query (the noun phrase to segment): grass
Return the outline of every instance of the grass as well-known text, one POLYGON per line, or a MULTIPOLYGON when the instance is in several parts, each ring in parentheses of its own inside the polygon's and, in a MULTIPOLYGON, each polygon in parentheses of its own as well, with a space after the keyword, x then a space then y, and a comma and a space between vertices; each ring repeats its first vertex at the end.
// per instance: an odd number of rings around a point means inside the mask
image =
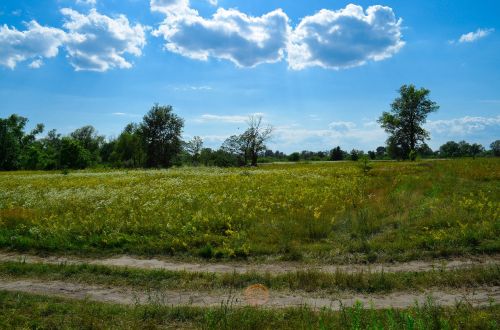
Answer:
POLYGON ((239 290, 256 283, 263 284, 275 291, 282 290, 333 293, 341 291, 349 291, 363 293, 387 293, 395 291, 418 290, 433 288, 452 288, 488 286, 500 286, 500 265, 480 266, 457 270, 445 270, 437 268, 433 271, 423 272, 401 272, 395 273, 373 272, 348 273, 340 271, 333 273, 324 273, 316 271, 301 271, 277 275, 252 273, 244 274, 221 274, 157 270, 147 270, 91 265, 69 265, 31 264, 19 262, 2 262, 0 266, 0 277, 17 279, 26 278, 34 278, 38 280, 51 280, 66 281, 120 287, 124 286, 145 289, 199 290, 204 291, 218 289, 234 289, 239 290))
POLYGON ((272 310, 248 307, 244 308, 234 308, 228 303, 217 308, 169 307, 155 305, 130 307, 84 301, 77 301, 26 294, 0 292, 0 328, 11 329, 153 329, 161 328, 236 329, 423 329, 498 329, 500 325, 500 305, 492 305, 488 307, 475 309, 463 301, 452 308, 437 307, 431 300, 422 305, 418 305, 406 310, 373 310, 359 304, 343 308, 338 312, 325 309, 316 312, 306 307, 272 310))
POLYGON ((79 171, 64 175, 54 172, 0 172, 0 248, 11 250, 60 253, 102 254, 125 253, 140 255, 172 255, 182 258, 279 258, 287 260, 321 260, 327 262, 344 262, 403 261, 416 259, 500 252, 500 159, 485 159, 405 163, 387 162, 376 163, 366 176, 354 163, 332 163, 285 165, 268 165, 255 169, 181 168, 167 170, 103 171, 79 171))

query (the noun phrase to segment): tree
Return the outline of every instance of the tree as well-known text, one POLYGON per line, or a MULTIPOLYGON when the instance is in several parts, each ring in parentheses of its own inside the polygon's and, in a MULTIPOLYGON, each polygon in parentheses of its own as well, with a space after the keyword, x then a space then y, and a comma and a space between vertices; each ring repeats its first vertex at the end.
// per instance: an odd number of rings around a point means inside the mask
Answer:
POLYGON ((114 150, 109 159, 116 165, 127 167, 141 167, 145 165, 146 154, 144 146, 144 141, 141 129, 139 125, 131 123, 127 125, 115 142, 114 150))
POLYGON ((258 116, 251 116, 247 122, 248 127, 242 135, 233 135, 226 139, 221 147, 222 150, 236 156, 238 158, 240 165, 247 165, 249 161, 252 166, 257 166, 258 157, 260 153, 264 152, 267 148, 265 144, 270 138, 273 130, 271 126, 262 127, 262 117, 258 116))
POLYGON ((273 129, 271 126, 262 126, 262 116, 251 116, 247 122, 248 126, 247 130, 242 134, 242 138, 244 143, 247 147, 247 152, 251 162, 251 166, 257 166, 258 156, 259 153, 266 150, 267 148, 265 144, 271 137, 273 129))
POLYGON ((40 134, 44 129, 44 124, 37 124, 35 129, 33 129, 28 135, 24 131, 28 119, 24 117, 13 114, 5 119, 0 118, 0 170, 13 170, 18 169, 22 166, 23 159, 26 159, 34 155, 35 150, 30 150, 32 145, 36 139, 36 135, 40 134))
POLYGON ((345 152, 339 147, 341 146, 337 146, 337 147, 331 150, 330 153, 330 160, 333 161, 340 161, 344 159, 345 157, 345 152))
POLYGON ((475 143, 471 145, 470 144, 469 152, 470 154, 475 160, 476 156, 483 152, 484 152, 484 148, 482 145, 475 143))
POLYGON ((201 137, 197 136, 194 137, 194 138, 185 144, 185 148, 187 152, 191 157, 193 164, 197 165, 199 163, 200 157, 201 152, 203 148, 203 141, 201 137))
POLYGON ((292 162, 298 162, 300 159, 300 153, 296 152, 293 153, 288 156, 288 160, 292 162))
POLYGON ((418 89, 413 85, 403 85, 399 90, 400 96, 395 99, 391 105, 391 112, 384 112, 378 121, 389 135, 388 146, 394 150, 400 149, 401 155, 403 159, 407 159, 411 151, 415 151, 421 143, 430 138, 429 134, 422 126, 426 121, 427 115, 438 110, 439 106, 434 102, 429 99, 430 90, 424 88, 418 89))
POLYGON ((156 103, 144 117, 141 125, 141 129, 146 149, 147 160, 145 164, 149 167, 171 167, 172 161, 181 151, 181 136, 184 123, 183 119, 173 113, 173 107, 169 105, 167 106, 161 106, 156 103))
POLYGON ((439 152, 441 157, 449 158, 458 157, 461 155, 460 150, 460 145, 457 143, 453 141, 448 141, 440 147, 439 152))
POLYGON ((237 160, 238 166, 243 166, 247 164, 248 152, 248 141, 244 140, 242 135, 232 135, 224 141, 220 149, 221 150, 226 153, 234 156, 237 160))
POLYGON ((433 150, 425 143, 422 143, 418 149, 417 151, 419 155, 420 155, 423 157, 432 157, 434 154, 433 150))
POLYGON ((364 152, 359 150, 353 149, 352 149, 350 153, 350 159, 353 161, 358 161, 360 157, 364 156, 364 152))
POLYGON ((99 152, 101 147, 105 144, 105 137, 98 135, 97 130, 92 126, 88 125, 77 129, 69 135, 70 137, 78 141, 82 147, 89 151, 89 153, 93 162, 98 162, 101 160, 99 159, 100 155, 99 152))
POLYGON ((500 140, 496 140, 490 144, 490 148, 492 151, 494 156, 499 157, 500 157, 500 140))
POLYGON ((465 141, 460 141, 458 144, 459 152, 459 156, 461 157, 465 157, 470 155, 471 153, 471 145, 465 141))
POLYGON ((78 140, 68 137, 63 137, 61 140, 60 162, 61 167, 65 168, 80 169, 85 168, 90 165, 92 156, 88 150, 82 146, 78 140))
POLYGON ((376 152, 376 156, 378 159, 382 159, 386 156, 387 148, 382 146, 378 146, 380 147, 377 147, 376 152))

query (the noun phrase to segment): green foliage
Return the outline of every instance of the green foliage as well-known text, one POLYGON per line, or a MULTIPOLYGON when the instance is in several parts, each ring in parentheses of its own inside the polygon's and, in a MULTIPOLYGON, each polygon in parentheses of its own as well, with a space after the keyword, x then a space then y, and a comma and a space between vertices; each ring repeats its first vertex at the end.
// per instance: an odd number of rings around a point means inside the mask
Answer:
POLYGON ((497 141, 492 142, 490 146, 491 149, 494 156, 499 157, 500 157, 500 140, 495 140, 497 141))
POLYGON ((135 124, 129 124, 120 135, 114 144, 114 149, 110 156, 110 162, 116 166, 121 167, 128 167, 135 168, 144 166, 146 162, 146 154, 145 145, 141 128, 135 124))
POLYGON ((399 90, 400 95, 391 105, 391 112, 384 112, 378 121, 388 134, 390 135, 387 143, 393 156, 400 157, 407 159, 411 150, 417 150, 420 144, 429 138, 429 133, 421 127, 426 121, 427 115, 438 110, 439 106, 434 102, 429 99, 430 91, 424 88, 418 89, 413 85, 403 85, 399 90))
POLYGON ((335 161, 340 161, 345 159, 346 157, 346 152, 341 149, 340 146, 337 146, 337 147, 331 150, 330 153, 330 160, 335 161))
POLYGON ((300 153, 296 152, 293 153, 288 156, 288 160, 294 162, 298 162, 300 159, 300 153))
POLYGON ((173 106, 162 106, 155 104, 151 109, 144 117, 140 128, 141 134, 144 140, 144 144, 146 152, 146 165, 149 167, 169 167, 173 165, 173 161, 182 150, 181 139, 182 130, 184 125, 184 120, 173 113, 173 106))
POLYGON ((372 170, 373 166, 370 162, 370 158, 367 156, 363 156, 362 158, 361 156, 360 168, 365 175, 366 175, 372 170))
POLYGON ((79 141, 68 137, 61 138, 60 163, 61 168, 82 169, 88 167, 92 161, 92 156, 90 152, 81 145, 79 141))

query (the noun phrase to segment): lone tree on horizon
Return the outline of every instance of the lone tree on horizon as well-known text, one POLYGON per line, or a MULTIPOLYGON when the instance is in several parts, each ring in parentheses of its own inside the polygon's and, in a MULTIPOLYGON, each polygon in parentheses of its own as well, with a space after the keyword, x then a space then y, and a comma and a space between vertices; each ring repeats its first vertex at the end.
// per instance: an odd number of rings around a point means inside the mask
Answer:
POLYGON ((430 137, 429 133, 422 126, 425 122, 429 113, 436 112, 439 108, 438 104, 429 99, 430 90, 423 88, 417 89, 413 84, 401 86, 399 90, 400 96, 395 99, 391 105, 391 111, 383 113, 378 121, 389 135, 387 142, 389 152, 398 156, 404 159, 412 158, 413 160, 418 147, 430 137))

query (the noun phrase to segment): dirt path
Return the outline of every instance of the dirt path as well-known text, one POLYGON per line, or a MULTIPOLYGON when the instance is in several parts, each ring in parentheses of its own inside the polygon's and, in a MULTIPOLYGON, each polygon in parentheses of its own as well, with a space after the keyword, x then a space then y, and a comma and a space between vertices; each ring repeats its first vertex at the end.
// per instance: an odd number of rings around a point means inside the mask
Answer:
MULTIPOLYGON (((167 291, 148 292, 91 285, 89 286, 78 284, 55 281, 45 282, 26 280, 13 281, 0 279, 0 290, 15 292, 22 292, 76 299, 88 299, 94 301, 129 305, 134 304, 145 304, 152 303, 173 306, 196 306, 201 307, 220 306, 222 302, 229 302, 234 306, 241 306, 248 305, 242 292, 213 291, 209 292, 167 291)), ((407 308, 413 306, 416 302, 421 303, 425 302, 428 297, 432 296, 438 305, 447 306, 452 306, 461 301, 466 301, 475 306, 483 306, 495 302, 500 302, 500 287, 482 287, 482 288, 445 291, 428 291, 420 293, 404 292, 399 292, 386 295, 349 295, 345 293, 340 296, 323 297, 304 293, 277 293, 271 292, 268 302, 263 305, 265 307, 280 308, 306 305, 313 308, 329 308, 337 310, 342 306, 351 306, 357 301, 362 302, 366 308, 372 306, 377 309, 390 308, 407 308)))
POLYGON ((415 261, 404 263, 362 265, 361 264, 345 265, 321 265, 287 262, 263 263, 193 263, 179 262, 166 259, 143 259, 130 256, 122 256, 111 258, 99 259, 64 257, 58 257, 54 256, 44 257, 14 253, 0 252, 0 261, 23 261, 29 263, 38 263, 59 264, 63 263, 72 264, 85 264, 126 267, 144 269, 160 269, 174 271, 207 272, 214 273, 246 273, 250 272, 278 274, 303 270, 315 270, 329 273, 333 273, 339 271, 350 273, 365 271, 378 272, 382 270, 386 272, 416 272, 429 271, 437 268, 442 269, 456 269, 465 268, 476 265, 487 265, 500 264, 500 255, 488 256, 480 256, 468 258, 458 258, 442 260, 426 261, 415 261))

